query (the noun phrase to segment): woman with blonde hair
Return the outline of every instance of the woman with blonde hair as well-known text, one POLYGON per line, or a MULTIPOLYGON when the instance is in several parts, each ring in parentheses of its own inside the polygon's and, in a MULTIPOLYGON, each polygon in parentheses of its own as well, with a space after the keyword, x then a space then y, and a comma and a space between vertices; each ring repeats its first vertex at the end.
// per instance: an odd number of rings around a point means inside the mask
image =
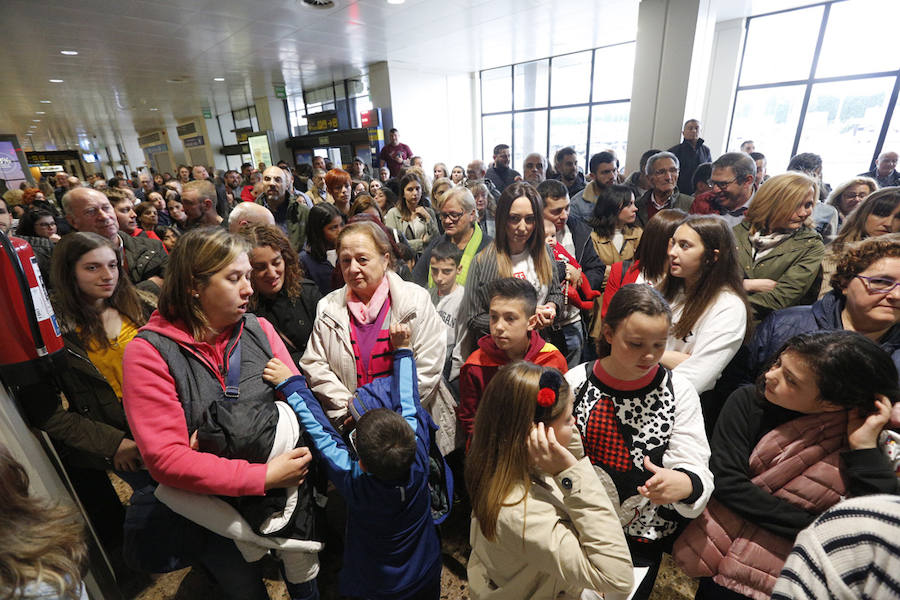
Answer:
POLYGON ((827 198, 825 202, 835 207, 838 212, 839 224, 843 223, 844 219, 867 197, 878 189, 877 183, 873 178, 862 176, 858 176, 854 178, 844 182, 834 188, 827 198))
POLYGON ((29 477, 24 467, 16 460, 5 446, 0 445, 0 599, 5 600, 87 600, 88 596, 81 580, 82 568, 87 559, 87 549, 84 542, 83 526, 75 510, 66 506, 44 502, 29 494, 29 477))
POLYGON ((733 228, 738 250, 738 259, 745 278, 743 282, 756 324, 772 311, 800 304, 811 304, 818 295, 822 272, 821 265, 825 252, 821 236, 814 229, 811 218, 818 195, 818 182, 807 175, 797 172, 791 172, 771 177, 759 189, 745 215, 744 221, 733 228))
POLYGON ((578 599, 586 588, 601 593, 628 593, 632 584, 632 562, 617 514, 588 457, 577 460, 568 447, 575 447, 581 456, 581 440, 574 427, 572 390, 561 374, 554 369, 519 361, 501 367, 486 389, 475 418, 474 431, 466 462, 465 479, 472 506, 472 549, 467 568, 470 591, 474 599, 491 598, 542 599, 551 598, 578 599))
POLYGON ((432 185, 431 198, 431 204, 434 209, 438 209, 442 203, 442 198, 453 186, 452 182, 448 177, 435 178, 432 185))
POLYGON ((441 162, 439 162, 434 165, 433 170, 433 178, 436 183, 439 178, 449 178, 450 175, 445 164, 441 162))

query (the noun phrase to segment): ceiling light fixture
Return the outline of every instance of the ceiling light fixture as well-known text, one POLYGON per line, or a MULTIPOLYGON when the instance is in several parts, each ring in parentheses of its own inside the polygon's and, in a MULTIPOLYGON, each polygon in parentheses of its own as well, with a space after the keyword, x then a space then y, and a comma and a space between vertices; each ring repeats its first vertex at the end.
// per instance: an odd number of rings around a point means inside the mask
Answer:
POLYGON ((41 120, 39 119, 33 119, 32 121, 35 123, 41 122, 41 120))
POLYGON ((397 5, 402 4, 406 1, 404 0, 387 0, 387 3, 390 4, 397 5))
POLYGON ((214 77, 213 80, 217 82, 224 82, 226 78, 222 77, 214 77))
POLYGON ((48 104, 53 103, 49 100, 40 100, 39 102, 43 104, 48 104))
POLYGON ((68 56, 74 56, 79 54, 79 52, 71 50, 64 50, 60 51, 60 54, 68 56))
POLYGON ((158 111, 159 109, 154 107, 152 107, 148 109, 150 110, 148 111, 158 111))
POLYGON ((61 79, 49 79, 49 82, 54 83, 62 83, 65 81, 61 79))
POLYGON ((44 111, 36 111, 36 113, 34 114, 40 115, 44 115, 47 113, 44 111))

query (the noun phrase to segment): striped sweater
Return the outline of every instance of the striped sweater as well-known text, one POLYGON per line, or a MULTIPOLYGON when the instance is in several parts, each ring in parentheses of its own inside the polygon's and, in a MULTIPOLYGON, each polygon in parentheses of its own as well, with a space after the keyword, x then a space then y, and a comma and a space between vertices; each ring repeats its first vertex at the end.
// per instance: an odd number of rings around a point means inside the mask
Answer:
POLYGON ((845 500, 826 511, 816 521, 797 536, 793 550, 787 560, 771 596, 773 600, 825 599, 852 600, 867 598, 883 600, 900 598, 900 576, 896 573, 900 560, 900 497, 892 495, 872 495, 845 500))

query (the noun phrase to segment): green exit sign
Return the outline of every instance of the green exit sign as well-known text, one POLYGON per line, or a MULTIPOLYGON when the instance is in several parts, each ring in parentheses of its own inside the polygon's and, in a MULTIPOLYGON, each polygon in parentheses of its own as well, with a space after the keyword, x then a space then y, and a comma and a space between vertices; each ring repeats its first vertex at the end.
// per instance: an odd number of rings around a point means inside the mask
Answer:
POLYGON ((285 86, 284 84, 274 84, 274 89, 276 97, 280 99, 286 99, 287 96, 285 86))
POLYGON ((206 119, 212 119, 212 115, 211 110, 209 107, 203 107, 202 110, 202 116, 206 119))

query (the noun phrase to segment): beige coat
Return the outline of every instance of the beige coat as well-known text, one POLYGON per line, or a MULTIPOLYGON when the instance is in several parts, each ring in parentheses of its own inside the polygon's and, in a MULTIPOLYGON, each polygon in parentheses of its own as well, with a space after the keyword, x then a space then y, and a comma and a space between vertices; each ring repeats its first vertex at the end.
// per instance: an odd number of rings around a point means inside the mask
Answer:
MULTIPOLYGON (((392 306, 387 319, 410 323, 412 336, 411 343, 416 364, 421 403, 441 429, 437 434, 438 446, 446 454, 455 447, 456 426, 455 403, 441 376, 446 352, 446 327, 432 304, 427 290, 415 284, 403 281, 395 272, 387 271, 392 306)), ((350 317, 346 302, 347 286, 330 293, 319 301, 312 335, 299 364, 308 381, 309 386, 331 419, 348 415, 348 404, 356 388, 356 368, 350 334, 350 317)))
MULTIPOLYGON (((643 231, 641 227, 630 225, 623 229, 624 242, 621 251, 614 246, 612 238, 601 238, 595 230, 590 235, 597 255, 606 267, 602 289, 605 289, 607 279, 614 263, 633 259, 643 231)), ((601 329, 601 318, 602 296, 595 299, 589 336, 594 339, 599 337, 601 329)))
MULTIPOLYGON (((584 588, 603 593, 611 592, 628 593, 633 583, 633 567, 619 518, 589 460, 583 457, 575 465, 553 477, 545 474, 533 475, 531 488, 523 502, 501 508, 498 518, 496 539, 491 543, 482 534, 477 520, 473 515, 470 538, 472 549, 468 564, 468 580, 472 600, 578 599, 584 588)), ((518 486, 506 500, 511 503, 522 497, 523 489, 518 486)))

